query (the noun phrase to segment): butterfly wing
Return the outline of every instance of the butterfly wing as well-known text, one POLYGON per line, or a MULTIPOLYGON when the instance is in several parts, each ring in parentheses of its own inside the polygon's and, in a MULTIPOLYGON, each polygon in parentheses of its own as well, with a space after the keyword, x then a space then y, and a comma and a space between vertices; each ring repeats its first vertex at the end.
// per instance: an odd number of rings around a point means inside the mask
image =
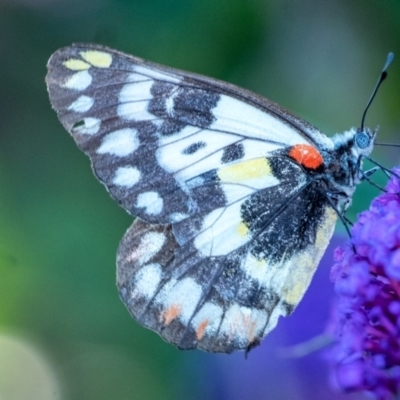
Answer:
POLYGON ((274 327, 279 315, 287 315, 299 301, 330 238, 334 224, 332 210, 318 187, 310 183, 301 167, 281 154, 283 150, 299 144, 330 147, 330 140, 309 124, 285 111, 275 104, 249 92, 219 81, 160 66, 107 48, 91 45, 75 45, 58 51, 49 59, 47 81, 51 102, 61 121, 83 151, 90 157, 95 174, 117 201, 129 212, 138 217, 121 242, 118 254, 118 282, 121 296, 131 312, 142 324, 158 332, 167 340, 183 348, 199 347, 205 350, 226 352, 250 347, 274 327))

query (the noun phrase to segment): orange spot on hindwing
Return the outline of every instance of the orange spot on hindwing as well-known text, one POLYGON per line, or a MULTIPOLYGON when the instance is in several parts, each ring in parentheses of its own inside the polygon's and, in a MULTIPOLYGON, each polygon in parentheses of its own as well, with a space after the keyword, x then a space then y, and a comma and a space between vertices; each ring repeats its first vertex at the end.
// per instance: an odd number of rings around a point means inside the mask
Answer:
POLYGON ((196 334, 197 340, 201 340, 203 338, 205 331, 206 328, 209 323, 210 322, 206 319, 199 324, 196 330, 196 334))
POLYGON ((173 304, 165 310, 162 314, 162 316, 164 320, 164 324, 167 325, 168 325, 176 318, 181 314, 182 310, 180 306, 175 304, 173 304))
POLYGON ((323 159, 321 155, 318 150, 314 147, 310 145, 306 144, 299 144, 292 147, 289 152, 289 156, 296 161, 301 165, 306 168, 311 169, 316 169, 323 164, 323 159))

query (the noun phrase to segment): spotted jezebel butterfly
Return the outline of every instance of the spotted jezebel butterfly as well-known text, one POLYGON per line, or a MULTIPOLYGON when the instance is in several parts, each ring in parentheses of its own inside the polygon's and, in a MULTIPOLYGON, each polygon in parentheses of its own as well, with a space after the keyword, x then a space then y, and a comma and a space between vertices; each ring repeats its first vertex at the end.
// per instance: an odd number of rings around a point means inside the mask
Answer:
POLYGON ((228 83, 162 66, 108 48, 90 44, 78 44, 58 50, 49 60, 46 80, 51 102, 61 122, 91 161, 94 173, 120 205, 136 218, 121 241, 117 256, 117 282, 120 296, 135 319, 181 349, 197 348, 208 351, 228 353, 240 349, 251 349, 276 325, 279 317, 291 314, 306 290, 332 235, 338 215, 343 217, 356 186, 363 179, 362 161, 372 150, 376 132, 363 127, 330 137, 271 101, 228 83))

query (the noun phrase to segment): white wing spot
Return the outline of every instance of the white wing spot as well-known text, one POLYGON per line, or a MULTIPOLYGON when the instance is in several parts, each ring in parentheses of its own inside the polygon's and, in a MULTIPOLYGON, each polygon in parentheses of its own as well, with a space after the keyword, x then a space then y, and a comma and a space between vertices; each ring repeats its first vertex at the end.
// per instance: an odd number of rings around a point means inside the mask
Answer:
POLYGON ((119 97, 120 102, 122 103, 138 101, 149 100, 153 97, 150 91, 153 85, 154 81, 152 80, 147 80, 140 82, 134 83, 130 83, 124 86, 121 91, 119 97))
POLYGON ((144 297, 149 298, 153 297, 159 284, 161 280, 162 274, 161 266, 157 263, 153 263, 145 266, 139 270, 135 277, 135 286, 132 293, 132 297, 139 295, 144 297))
POLYGON ((188 215, 184 213, 177 212, 175 213, 170 214, 169 219, 171 222, 172 223, 176 223, 181 221, 189 217, 188 216, 188 215))
POLYGON ((144 100, 142 101, 128 102, 119 105, 117 112, 120 117, 129 120, 138 120, 136 121, 156 119, 156 117, 147 111, 148 103, 149 105, 149 100, 144 100))
POLYGON ((136 207, 141 208, 145 208, 145 212, 150 215, 157 215, 161 213, 163 206, 163 200, 159 195, 157 192, 151 191, 152 192, 147 192, 139 194, 137 198, 136 207))
POLYGON ((68 107, 69 110, 73 110, 73 111, 82 113, 87 111, 92 107, 94 103, 94 99, 90 97, 83 95, 82 95, 68 107))
POLYGON ((220 329, 221 333, 225 335, 228 341, 237 342, 239 346, 244 347, 253 342, 255 338, 259 336, 267 320, 267 313, 263 310, 252 309, 234 304, 227 310, 220 329))
MULTIPOLYGON (((255 189, 248 187, 242 186, 236 185, 238 184, 225 183, 221 183, 220 186, 224 193, 227 199, 227 204, 231 204, 236 201, 244 198, 245 197, 250 195, 255 192, 255 189)), ((196 183, 195 180, 194 183, 190 182, 191 184, 196 183)))
MULTIPOLYGON (((159 145, 162 146, 167 145, 173 143, 177 143, 181 140, 186 138, 196 133, 202 132, 204 130, 198 127, 189 125, 184 127, 181 131, 177 132, 172 135, 168 135, 164 136, 160 135, 159 141, 159 145)), ((206 132, 205 134, 200 137, 203 138, 208 134, 206 132)), ((211 133, 214 134, 214 132, 211 133)))
POLYGON ((260 285, 261 284, 270 283, 270 281, 265 282, 270 277, 268 273, 271 270, 275 271, 275 269, 278 269, 276 265, 275 268, 271 265, 265 259, 259 260, 248 252, 247 257, 243 261, 241 267, 248 277, 258 281, 260 285))
POLYGON ((137 74, 138 73, 130 73, 126 79, 126 82, 142 82, 147 80, 151 80, 151 79, 145 76, 137 74))
POLYGON ((180 310, 179 317, 183 323, 188 323, 202 294, 202 289, 200 285, 195 282, 192 278, 184 278, 176 283, 176 285, 171 288, 171 286, 168 291, 161 291, 159 296, 155 300, 162 304, 165 310, 175 306, 180 310))
POLYGON ((249 138, 271 139, 277 142, 285 143, 286 146, 302 143, 309 143, 306 138, 288 124, 286 124, 280 119, 271 114, 257 108, 252 105, 232 97, 222 95, 217 105, 212 111, 215 118, 214 123, 209 127, 212 129, 240 134, 249 138))
POLYGON ((173 112, 174 102, 172 97, 168 97, 165 102, 165 106, 166 112, 169 116, 172 116, 173 112))
POLYGON ((141 239, 139 244, 131 253, 127 258, 127 262, 137 262, 140 266, 146 263, 160 251, 166 241, 166 237, 164 233, 158 232, 147 232, 141 239))
POLYGON ((83 134, 93 135, 99 132, 101 121, 100 119, 88 117, 89 118, 84 118, 78 125, 73 127, 72 131, 76 133, 83 134))
POLYGON ((195 316, 192 321, 192 325, 196 332, 199 340, 199 336, 203 337, 204 333, 212 335, 216 332, 220 324, 220 322, 223 312, 222 308, 210 302, 206 302, 202 307, 195 316), (199 326, 201 330, 201 327, 203 325, 204 332, 198 332, 199 326))
POLYGON ((92 77, 87 69, 76 73, 69 77, 69 79, 65 82, 63 86, 67 88, 80 91, 84 90, 90 85, 92 81, 92 77))
POLYGON ((165 104, 166 109, 166 113, 170 116, 173 116, 174 112, 174 109, 175 99, 177 96, 179 92, 177 91, 176 90, 173 94, 168 97, 167 98, 165 104))
POLYGON ((124 128, 108 134, 103 140, 100 146, 97 151, 98 154, 103 154, 107 153, 122 157, 126 156, 134 152, 139 146, 139 142, 136 130, 131 128, 124 128))
POLYGON ((156 155, 159 165, 165 170, 170 173, 175 173, 176 180, 182 183, 212 169, 222 167, 221 158, 223 153, 223 149, 227 146, 238 141, 238 137, 227 133, 214 132, 206 130, 200 130, 196 127, 190 127, 175 135, 160 139, 160 146, 157 150, 156 155), (196 143, 204 143, 205 145, 200 147, 197 151, 192 154, 185 154, 186 150, 196 143))
POLYGON ((127 167, 119 167, 115 174, 113 181, 113 184, 120 186, 128 187, 128 188, 133 186, 139 181, 140 177, 140 172, 137 168, 129 166, 127 167))
POLYGON ((203 256, 219 256, 228 254, 251 240, 252 236, 244 224, 241 218, 241 208, 242 202, 239 201, 226 207, 219 208, 212 211, 204 217, 201 231, 196 237, 194 241, 194 245, 203 256))

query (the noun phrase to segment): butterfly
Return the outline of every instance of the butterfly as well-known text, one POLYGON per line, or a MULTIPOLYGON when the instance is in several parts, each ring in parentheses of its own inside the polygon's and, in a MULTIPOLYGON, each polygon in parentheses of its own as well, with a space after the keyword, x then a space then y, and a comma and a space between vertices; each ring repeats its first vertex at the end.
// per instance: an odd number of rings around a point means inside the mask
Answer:
POLYGON ((140 324, 159 333, 165 340, 181 348, 229 353, 236 350, 248 350, 258 345, 263 337, 275 327, 280 316, 290 315, 303 296, 333 233, 338 214, 342 219, 357 184, 363 179, 362 162, 372 151, 376 132, 364 127, 328 137, 310 124, 269 100, 228 83, 152 63, 109 48, 91 44, 76 44, 56 51, 49 60, 46 81, 51 103, 61 122, 80 148, 89 156, 95 175, 124 209, 136 218, 121 241, 117 254, 117 284, 120 296, 131 314, 140 324))

